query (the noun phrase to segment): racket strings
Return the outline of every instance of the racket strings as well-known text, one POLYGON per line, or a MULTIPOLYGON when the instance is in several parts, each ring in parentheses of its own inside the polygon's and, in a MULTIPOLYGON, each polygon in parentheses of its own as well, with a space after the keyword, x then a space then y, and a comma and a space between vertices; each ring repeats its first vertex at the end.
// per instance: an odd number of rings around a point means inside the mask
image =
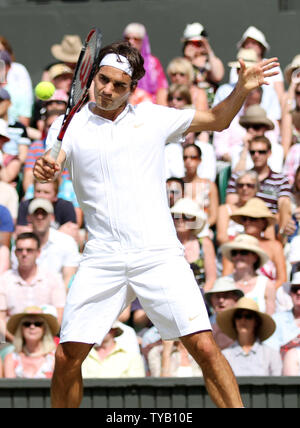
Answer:
POLYGON ((90 74, 98 54, 97 43, 97 37, 96 33, 93 33, 87 44, 82 60, 74 78, 74 82, 72 94, 72 106, 76 105, 82 98, 86 90, 90 74))

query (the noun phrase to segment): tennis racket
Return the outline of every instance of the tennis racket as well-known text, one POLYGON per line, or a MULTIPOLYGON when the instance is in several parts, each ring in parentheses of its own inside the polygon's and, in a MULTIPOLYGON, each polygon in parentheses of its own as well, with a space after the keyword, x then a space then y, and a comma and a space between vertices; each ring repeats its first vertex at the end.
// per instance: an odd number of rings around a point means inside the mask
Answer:
POLYGON ((70 93, 66 110, 61 128, 57 138, 50 152, 50 156, 55 160, 56 160, 60 151, 62 141, 69 124, 77 111, 83 106, 87 99, 88 94, 88 90, 97 71, 99 66, 99 61, 98 60, 102 42, 102 35, 99 29, 95 28, 91 30, 86 38, 85 42, 80 54, 75 70, 71 86, 70 93))

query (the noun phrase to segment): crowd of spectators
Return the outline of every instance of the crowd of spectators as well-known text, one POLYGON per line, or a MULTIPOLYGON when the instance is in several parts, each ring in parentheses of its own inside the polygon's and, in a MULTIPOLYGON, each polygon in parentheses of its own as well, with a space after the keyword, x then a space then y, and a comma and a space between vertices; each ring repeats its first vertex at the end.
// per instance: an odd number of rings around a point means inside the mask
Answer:
MULTIPOLYGON (((300 375, 300 55, 296 52, 289 64, 281 64, 277 75, 269 79, 269 84, 251 92, 229 127, 221 132, 188 134, 179 141, 165 141, 166 196, 178 238, 184 249, 186 259, 204 296, 215 339, 237 376, 300 375)), ((45 150, 45 139, 53 121, 65 112, 73 73, 82 45, 78 35, 66 35, 50 49, 54 61, 46 66, 41 63, 41 80, 53 82, 56 89, 52 97, 45 102, 35 98, 31 78, 25 66, 17 62, 10 42, 2 35, 0 39, 0 350, 0 378, 51 378, 54 367, 54 353, 59 340, 59 329, 68 292, 80 261, 87 237, 83 212, 79 206, 67 169, 55 183, 37 183, 33 175, 34 162, 45 150)), ((268 56, 269 45, 265 33, 252 25, 241 35, 237 34, 236 58, 226 65, 211 46, 207 29, 197 22, 185 26, 181 42, 181 56, 171 58, 166 69, 152 52, 146 28, 141 23, 129 23, 123 31, 123 39, 138 49, 143 57, 146 73, 129 99, 132 105, 149 102, 179 109, 191 108, 205 110, 217 105, 235 88, 242 59, 247 67, 268 56), (227 66, 229 81, 223 82, 227 66)), ((202 376, 201 370, 179 340, 163 341, 137 299, 119 316, 101 344, 95 345, 82 366, 83 377, 101 378, 118 377, 173 376, 177 377, 202 376)), ((88 100, 94 101, 92 88, 88 100)))

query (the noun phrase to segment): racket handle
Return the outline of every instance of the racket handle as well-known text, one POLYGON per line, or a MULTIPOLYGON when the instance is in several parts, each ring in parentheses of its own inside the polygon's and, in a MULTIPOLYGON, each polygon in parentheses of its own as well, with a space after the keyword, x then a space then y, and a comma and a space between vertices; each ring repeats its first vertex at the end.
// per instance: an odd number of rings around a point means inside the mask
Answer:
POLYGON ((51 147, 50 156, 55 160, 56 160, 59 154, 61 147, 61 141, 58 139, 57 139, 54 144, 52 148, 51 147))

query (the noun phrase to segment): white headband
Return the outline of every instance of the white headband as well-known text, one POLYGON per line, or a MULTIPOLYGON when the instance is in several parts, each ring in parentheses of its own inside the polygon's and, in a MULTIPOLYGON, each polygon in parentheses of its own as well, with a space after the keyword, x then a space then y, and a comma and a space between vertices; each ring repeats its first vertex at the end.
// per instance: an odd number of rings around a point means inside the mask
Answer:
POLYGON ((121 70, 126 73, 131 77, 132 77, 133 71, 131 66, 129 62, 126 57, 112 53, 109 54, 107 54, 104 58, 103 57, 100 63, 99 68, 103 66, 109 66, 120 69, 121 70))

